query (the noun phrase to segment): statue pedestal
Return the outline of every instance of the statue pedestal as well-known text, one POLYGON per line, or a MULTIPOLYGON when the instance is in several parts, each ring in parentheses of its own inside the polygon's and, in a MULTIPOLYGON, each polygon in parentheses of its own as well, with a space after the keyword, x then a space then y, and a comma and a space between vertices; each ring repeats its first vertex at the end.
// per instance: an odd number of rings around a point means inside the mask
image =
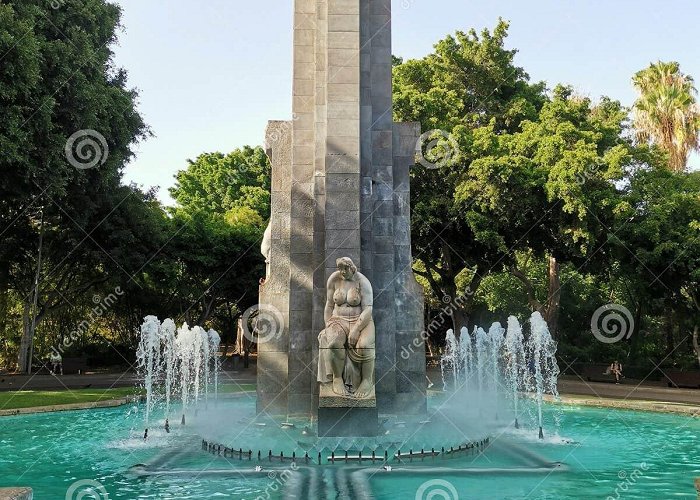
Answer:
POLYGON ((323 385, 320 389, 318 415, 318 437, 371 437, 378 435, 378 413, 376 403, 376 398, 361 399, 339 396, 323 385))
POLYGON ((378 433, 378 413, 376 406, 372 407, 318 407, 318 437, 375 437, 378 433))

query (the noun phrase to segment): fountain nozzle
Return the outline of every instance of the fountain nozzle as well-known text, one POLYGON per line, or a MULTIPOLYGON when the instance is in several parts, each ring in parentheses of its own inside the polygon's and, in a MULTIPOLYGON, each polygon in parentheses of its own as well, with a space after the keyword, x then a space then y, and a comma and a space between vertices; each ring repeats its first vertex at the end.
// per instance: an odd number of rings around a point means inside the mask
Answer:
POLYGON ((543 440, 544 439, 543 430, 541 426, 539 428, 539 439, 543 440))

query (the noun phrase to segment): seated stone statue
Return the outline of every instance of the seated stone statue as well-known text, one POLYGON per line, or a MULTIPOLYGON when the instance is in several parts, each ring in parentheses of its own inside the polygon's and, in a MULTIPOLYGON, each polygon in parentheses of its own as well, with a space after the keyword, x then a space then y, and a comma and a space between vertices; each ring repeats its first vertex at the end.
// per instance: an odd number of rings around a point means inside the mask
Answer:
POLYGON ((327 283, 327 299, 324 314, 325 328, 318 336, 319 344, 318 380, 321 384, 321 396, 333 394, 358 399, 371 399, 375 397, 374 379, 375 357, 375 328, 372 316, 373 298, 372 286, 367 278, 357 271, 357 267, 349 257, 342 257, 336 263, 338 270, 331 275, 327 283))

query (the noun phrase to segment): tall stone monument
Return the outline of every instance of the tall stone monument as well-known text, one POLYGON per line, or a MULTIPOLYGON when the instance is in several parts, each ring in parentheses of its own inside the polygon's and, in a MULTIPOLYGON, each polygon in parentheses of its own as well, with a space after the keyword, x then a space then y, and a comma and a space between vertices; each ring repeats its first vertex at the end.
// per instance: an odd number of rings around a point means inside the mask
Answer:
POLYGON ((319 341, 319 333, 325 330, 329 278, 340 269, 338 259, 349 258, 371 285, 376 344, 374 350, 374 395, 378 414, 410 414, 426 412, 424 349, 401 349, 418 343, 423 329, 423 294, 411 271, 409 180, 409 168, 413 165, 420 128, 418 123, 393 123, 392 114, 391 0, 295 0, 294 34, 293 120, 269 122, 266 134, 267 151, 272 163, 272 211, 269 235, 268 277, 260 289, 260 308, 276 319, 275 332, 258 345, 258 411, 273 414, 319 414, 326 400, 319 396, 319 341))

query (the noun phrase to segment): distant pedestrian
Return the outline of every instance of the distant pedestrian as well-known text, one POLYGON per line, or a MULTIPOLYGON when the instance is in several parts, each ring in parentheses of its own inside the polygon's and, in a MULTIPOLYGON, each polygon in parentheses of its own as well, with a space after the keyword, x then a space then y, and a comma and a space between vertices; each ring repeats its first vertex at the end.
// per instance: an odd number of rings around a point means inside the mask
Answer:
POLYGON ((613 374, 615 376, 616 384, 620 384, 620 379, 624 377, 622 373, 622 365, 619 361, 615 360, 610 366, 608 369, 609 373, 613 374))
POLYGON ((50 356, 50 362, 52 366, 51 374, 54 375, 60 372, 60 375, 63 375, 62 356, 57 351, 53 350, 50 356))

